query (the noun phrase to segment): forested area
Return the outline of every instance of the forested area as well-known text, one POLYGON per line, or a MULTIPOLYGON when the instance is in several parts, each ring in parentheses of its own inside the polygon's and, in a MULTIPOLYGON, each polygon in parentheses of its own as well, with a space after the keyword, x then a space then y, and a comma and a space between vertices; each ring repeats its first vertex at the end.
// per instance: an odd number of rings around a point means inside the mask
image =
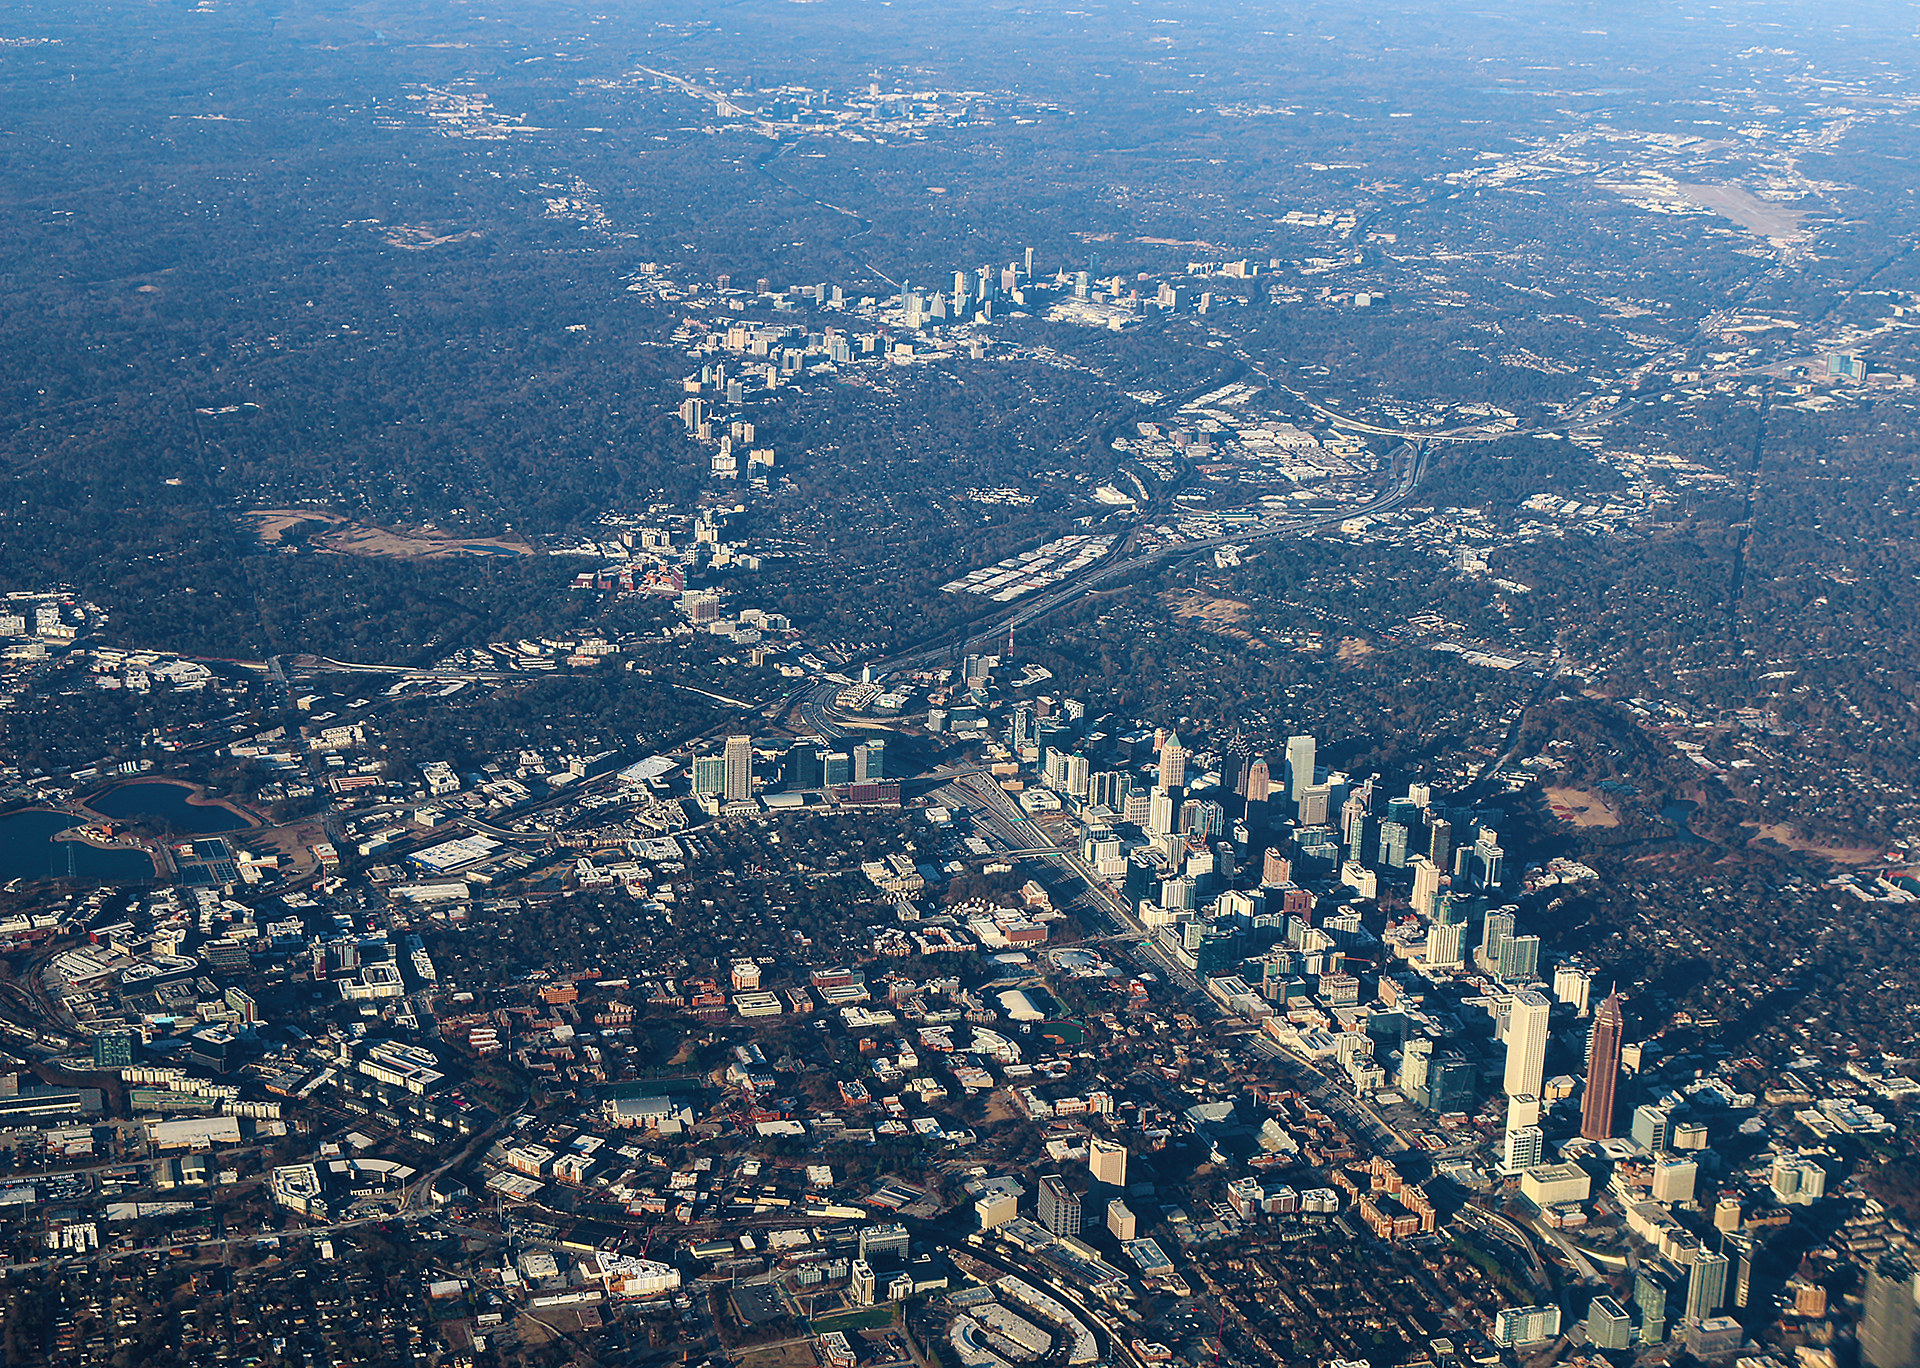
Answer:
POLYGON ((1231 572, 1172 569, 1088 600, 1057 621, 1037 659, 1091 706, 1226 734, 1244 728, 1258 743, 1277 748, 1292 731, 1314 731, 1330 764, 1389 769, 1428 756, 1491 744, 1500 714, 1529 693, 1537 680, 1468 667, 1456 656, 1398 642, 1398 627, 1410 611, 1453 609, 1473 623, 1485 609, 1485 595, 1469 584, 1436 579, 1432 559, 1425 552, 1368 546, 1364 563, 1342 542, 1312 540, 1263 554, 1231 572), (1178 614, 1182 594, 1193 592, 1247 608, 1221 626, 1178 614))
POLYGON ((100 688, 95 678, 79 663, 62 663, 49 668, 35 679, 33 692, 0 714, 0 751, 25 769, 54 772, 106 759, 131 759, 154 753, 155 743, 205 737, 197 729, 203 724, 228 721, 235 726, 260 725, 264 700, 256 679, 220 676, 204 690, 181 692, 165 689, 152 693, 100 688))
MULTIPOLYGON (((1319 15, 1328 62, 1301 65, 1276 33, 1243 31, 1207 7, 1183 18, 1178 43, 1219 58, 1203 92, 1163 80, 1179 63, 1144 19, 1027 15, 1027 32, 1071 54, 1009 76, 995 54, 880 9, 833 20, 839 42, 806 58, 762 36, 820 25, 822 13, 710 17, 675 4, 619 38, 591 14, 563 39, 541 17, 430 14, 397 5, 372 23, 318 6, 265 18, 242 7, 157 26, 115 10, 86 42, 5 50, 0 67, 15 132, 0 150, 0 351, 0 464, 16 489, 0 514, 0 585, 67 585, 111 610, 110 639, 204 655, 313 654, 417 666, 481 641, 658 627, 661 611, 570 594, 571 564, 542 555, 400 562, 261 545, 246 508, 311 505, 370 523, 542 539, 580 536, 602 516, 719 496, 672 409, 689 360, 670 341, 694 310, 623 288, 646 265, 673 281, 826 281, 879 294, 1038 248, 1040 267, 1178 279, 1190 260, 1246 257, 1263 275, 1206 279, 1222 307, 1108 331, 1001 317, 985 360, 800 379, 745 406, 780 461, 733 530, 780 553, 720 581, 818 640, 885 651, 979 615, 982 603, 938 585, 1100 516, 1084 497, 1117 464, 1110 438, 1254 367, 1336 405, 1494 405, 1544 424, 1673 345, 1701 365, 1703 319, 1741 309, 1871 323, 1920 270, 1903 237, 1901 139, 1871 120, 1804 156, 1841 191, 1808 205, 1821 247, 1787 269, 1722 219, 1650 215, 1602 173, 1464 184, 1473 167, 1600 132, 1581 156, 1630 156, 1632 138, 1691 140, 1707 52, 1677 19, 1649 19, 1674 45, 1663 75, 1637 74, 1630 138, 1588 91, 1526 110, 1472 73, 1539 40, 1479 32, 1471 43, 1413 13, 1366 32, 1319 15), (844 101, 875 79, 972 91, 955 119, 905 136, 767 137, 640 70, 646 64, 753 90, 792 79, 844 101), (1385 76, 1354 64, 1385 33, 1430 47, 1432 62, 1385 76), (1292 210, 1354 221, 1337 233, 1285 221, 1292 210), (481 110, 464 130, 434 117, 456 99, 481 110), (973 488, 1011 488, 1029 502, 973 502, 973 488), (1395 120, 1388 104, 1416 99, 1434 119, 1395 120)), ((1879 833, 1889 819, 1876 788, 1915 778, 1911 419, 1884 401, 1808 414, 1773 388, 1638 406, 1609 420, 1607 446, 1695 461, 1682 499, 1613 541, 1577 532, 1497 550, 1493 570, 1532 594, 1438 573, 1425 553, 1317 543, 1259 554, 1231 574, 1159 571, 1063 617, 1049 663, 1129 708, 1287 715, 1287 690, 1355 706, 1355 755, 1488 742, 1521 684, 1407 644, 1408 615, 1513 649, 1565 649, 1597 693, 1685 696, 1704 709, 1758 709, 1807 815, 1879 833), (1233 632, 1200 625, 1169 606, 1176 590, 1245 602, 1233 632)), ((1420 505, 1483 507, 1505 533, 1531 493, 1594 499, 1623 488, 1619 464, 1562 440, 1520 437, 1434 450, 1420 505)), ((734 668, 694 651, 638 660, 712 682, 734 668)), ((1730 722, 1709 753, 1727 763, 1741 751, 1730 722)), ((810 332, 848 320, 821 310, 789 320, 810 332)), ((1793 129, 1826 117, 1809 106, 1780 116, 1793 129)), ((1581 38, 1598 71, 1619 51, 1581 38)), ((596 720, 639 704, 588 699, 596 720)))
POLYGON ((724 714, 708 699, 636 671, 614 669, 596 672, 531 677, 528 681, 471 689, 446 699, 414 698, 401 702, 381 716, 377 730, 391 755, 413 763, 444 759, 465 770, 521 746, 578 747, 594 742, 622 753, 640 753, 670 745, 717 722, 724 714))

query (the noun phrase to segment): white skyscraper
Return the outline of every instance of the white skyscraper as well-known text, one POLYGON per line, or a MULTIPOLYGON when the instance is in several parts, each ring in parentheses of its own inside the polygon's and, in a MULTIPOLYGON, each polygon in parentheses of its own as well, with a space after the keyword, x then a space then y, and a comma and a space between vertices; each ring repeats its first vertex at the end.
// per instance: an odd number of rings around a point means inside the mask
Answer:
POLYGON ((1169 834, 1175 831, 1177 823, 1177 810, 1171 795, 1165 789, 1156 789, 1151 796, 1146 830, 1150 836, 1159 836, 1169 834))
POLYGON ((1415 856, 1407 863, 1414 871, 1414 881, 1410 901, 1411 907, 1417 914, 1431 918, 1440 889, 1441 870, 1423 856, 1415 856))
POLYGON ((1069 796, 1083 801, 1088 798, 1090 786, 1090 767, 1088 759, 1084 755, 1072 754, 1067 757, 1065 767, 1065 791, 1069 796))
POLYGON ((1517 1174, 1541 1164, 1544 1153, 1543 1133, 1538 1126, 1525 1126, 1506 1131, 1502 1171, 1508 1174, 1517 1174))
POLYGON ((1311 736, 1301 735, 1288 738, 1286 748, 1287 785, 1289 799, 1293 804, 1298 804, 1305 789, 1314 784, 1315 772, 1315 739, 1311 736))
POLYGON ((1524 990, 1513 995, 1506 1031, 1506 1060, 1504 1076, 1504 1091, 1509 1098, 1525 1094, 1538 1096, 1542 1088, 1551 1002, 1545 995, 1533 990, 1524 990))
POLYGON ((1563 965, 1556 967, 1554 977, 1554 994, 1558 1000, 1574 1007, 1580 1015, 1585 1016, 1589 1009, 1591 986, 1591 974, 1576 967, 1563 965))
POLYGON ((1501 1168, 1503 1173, 1516 1174, 1543 1162, 1544 1148, 1543 1133, 1539 1125, 1541 1110, 1540 1099, 1531 1093, 1509 1096, 1505 1121, 1501 1168))
POLYGON ((1426 946, 1426 961, 1434 968, 1457 968, 1464 964, 1464 938, 1467 927, 1465 923, 1457 922, 1449 924, 1434 924, 1429 927, 1426 946))
POLYGON ((1089 1171, 1095 1181, 1118 1187, 1125 1187, 1128 1152, 1123 1144, 1093 1136, 1089 1141, 1089 1171))

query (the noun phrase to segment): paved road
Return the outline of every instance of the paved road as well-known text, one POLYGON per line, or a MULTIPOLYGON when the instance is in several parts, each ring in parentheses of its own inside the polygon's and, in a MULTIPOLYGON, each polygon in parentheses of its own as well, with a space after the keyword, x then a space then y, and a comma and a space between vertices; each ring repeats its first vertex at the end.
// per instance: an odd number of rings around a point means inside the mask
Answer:
POLYGON ((995 645, 1009 630, 1037 621, 1098 588, 1152 565, 1230 546, 1255 545, 1301 533, 1314 528, 1388 511, 1410 498, 1427 466, 1428 450, 1423 439, 1411 439, 1395 453, 1396 459, 1405 458, 1405 469, 1395 484, 1364 504, 1261 524, 1210 538, 1157 545, 1092 565, 1061 585, 1002 614, 977 622, 963 640, 938 642, 873 664, 875 674, 921 669, 977 646, 995 645))
POLYGON ((1298 1089, 1310 1097, 1318 1108, 1338 1121, 1349 1133, 1367 1140, 1380 1153, 1389 1155, 1408 1151, 1414 1147, 1369 1104, 1354 1094, 1344 1081, 1331 1077, 1314 1063, 1297 1056, 1264 1035, 1249 1035, 1243 1038, 1245 1051, 1273 1066, 1277 1066, 1298 1089))
MULTIPOLYGON (((1222 1015, 1195 974, 1164 951, 1122 896, 1116 896, 1073 850, 1056 850, 1040 825, 1024 814, 1010 796, 989 778, 976 775, 956 780, 951 786, 974 800, 976 821, 982 821, 1008 852, 1037 848, 1057 851, 1057 860, 1085 886, 1076 901, 1089 900, 1108 916, 1122 934, 1113 944, 1137 965, 1162 977, 1187 996, 1194 1010, 1209 1019, 1222 1015)), ((1312 1062, 1297 1057, 1266 1036, 1251 1031, 1231 1042, 1254 1063, 1284 1073, 1290 1082, 1353 1135, 1366 1140, 1377 1152, 1388 1155, 1408 1151, 1413 1147, 1382 1115, 1341 1081, 1328 1075, 1312 1062)))
POLYGON ((1551 1280, 1532 1240, 1524 1230, 1506 1217, 1468 1203, 1456 1212, 1456 1218, 1498 1241, 1522 1257, 1524 1270, 1536 1292, 1545 1293, 1551 1290, 1551 1280))

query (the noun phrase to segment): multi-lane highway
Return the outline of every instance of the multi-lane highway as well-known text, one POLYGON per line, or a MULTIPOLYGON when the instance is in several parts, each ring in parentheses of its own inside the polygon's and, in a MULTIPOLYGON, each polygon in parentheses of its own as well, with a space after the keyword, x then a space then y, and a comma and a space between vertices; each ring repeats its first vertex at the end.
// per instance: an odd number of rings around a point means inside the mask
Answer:
MULTIPOLYGON (((1408 440, 1393 455, 1401 471, 1391 486, 1363 504, 1268 521, 1211 538, 1134 547, 1130 538, 1108 559, 1096 563, 1038 597, 971 625, 964 636, 945 638, 871 664, 874 677, 927 668, 970 650, 995 646, 1010 631, 1040 620, 1093 591, 1153 565, 1232 546, 1254 545, 1297 535, 1311 529, 1388 511, 1411 497, 1427 467, 1429 448, 1424 440, 1408 440)), ((798 731, 830 737, 867 724, 841 715, 834 702, 842 684, 822 678, 794 705, 798 731)))
POLYGON ((1362 504, 1269 521, 1211 538, 1130 548, 1131 538, 1110 559, 1098 562, 1045 593, 1000 615, 974 624, 963 641, 943 640, 873 664, 875 674, 924 668, 974 646, 991 646, 1012 630, 1045 617, 1094 590, 1154 564, 1209 552, 1222 547, 1251 545, 1297 535, 1310 529, 1387 511, 1410 498, 1427 466, 1428 447, 1424 441, 1410 440, 1395 452, 1394 459, 1403 466, 1398 479, 1387 489, 1362 504))

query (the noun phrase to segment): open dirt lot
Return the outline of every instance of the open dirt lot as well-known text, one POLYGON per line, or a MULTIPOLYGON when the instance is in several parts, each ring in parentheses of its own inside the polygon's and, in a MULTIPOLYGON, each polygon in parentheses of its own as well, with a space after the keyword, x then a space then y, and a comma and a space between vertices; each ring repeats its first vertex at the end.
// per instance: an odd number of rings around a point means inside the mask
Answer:
POLYGON ((1242 601, 1212 597, 1191 589, 1170 591, 1165 601, 1175 616, 1187 620, 1197 620, 1213 624, 1235 624, 1249 616, 1250 606, 1242 601))
POLYGON ((1561 787, 1550 787, 1543 790, 1556 818, 1580 828, 1614 828, 1621 824, 1620 814, 1604 795, 1592 791, 1561 787))
POLYGON ((314 548, 341 554, 400 559, 426 559, 487 555, 519 556, 532 554, 533 546, 519 538, 458 537, 433 529, 395 530, 357 523, 336 514, 315 510, 285 509, 254 509, 245 514, 256 524, 256 533, 264 543, 280 543, 291 529, 304 525, 322 524, 324 528, 307 538, 314 548))
POLYGON ((1799 235, 1805 211, 1797 210, 1759 198, 1737 184, 1721 185, 1684 185, 1676 188, 1691 203, 1715 212, 1749 230, 1769 239, 1793 238, 1799 235))
POLYGON ((282 873, 288 878, 295 879, 310 875, 318 869, 319 862, 312 849, 315 845, 327 842, 328 838, 324 826, 316 822, 300 821, 281 827, 258 830, 249 834, 250 843, 277 852, 283 859, 282 873))
POLYGON ((792 1341, 761 1349, 742 1349, 736 1359, 741 1368, 817 1368, 817 1359, 808 1340, 792 1341))
POLYGON ((406 250, 417 251, 479 238, 482 234, 477 230, 469 230, 442 235, 436 229, 423 225, 394 225, 379 232, 381 240, 392 246, 406 250))
POLYGON ((1815 854, 1839 863, 1852 864, 1872 863, 1881 858, 1883 852, 1876 847, 1840 846, 1813 841, 1798 834, 1793 827, 1784 823, 1773 823, 1760 826, 1750 845, 1767 839, 1796 851, 1815 854))
POLYGON ((1264 645, 1264 641, 1253 633, 1238 625, 1252 614, 1250 604, 1237 600, 1213 597, 1195 590, 1183 589, 1168 592, 1162 600, 1175 617, 1183 621, 1194 622, 1220 634, 1253 644, 1264 645))

